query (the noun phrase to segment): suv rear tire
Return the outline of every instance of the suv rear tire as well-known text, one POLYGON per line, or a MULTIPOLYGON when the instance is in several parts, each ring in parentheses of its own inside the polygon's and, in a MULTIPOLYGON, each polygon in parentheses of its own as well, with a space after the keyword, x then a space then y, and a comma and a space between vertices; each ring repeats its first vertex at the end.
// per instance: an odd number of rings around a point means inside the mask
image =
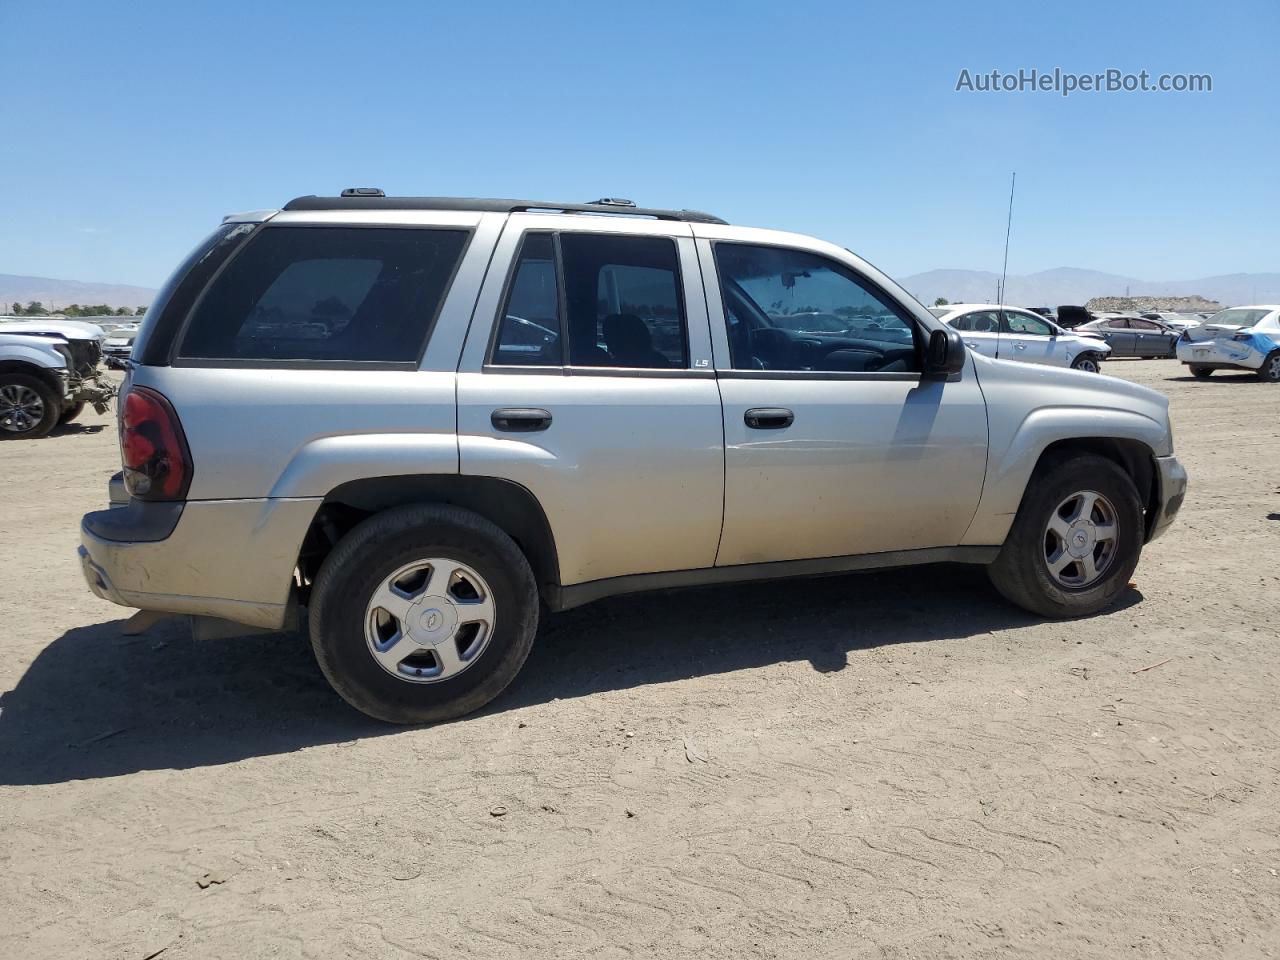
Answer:
POLYGON ((352 706, 375 719, 398 724, 436 723, 478 710, 502 692, 516 676, 531 650, 538 622, 538 595, 532 571, 522 551, 504 531, 476 514, 447 505, 414 505, 391 509, 363 521, 339 542, 324 561, 313 585, 310 613, 310 637, 319 667, 335 690, 352 706))
POLYGON ((46 436, 57 424, 62 408, 61 398, 51 385, 39 377, 26 374, 9 372, 0 374, 0 438, 15 439, 34 439, 46 436))
POLYGON ((1135 486, 1128 474, 1110 460, 1096 455, 1066 453, 1047 457, 1035 470, 1005 544, 987 571, 996 589, 1007 599, 1029 611, 1052 618, 1084 617, 1106 608, 1125 589, 1138 562, 1144 537, 1143 513, 1135 486))

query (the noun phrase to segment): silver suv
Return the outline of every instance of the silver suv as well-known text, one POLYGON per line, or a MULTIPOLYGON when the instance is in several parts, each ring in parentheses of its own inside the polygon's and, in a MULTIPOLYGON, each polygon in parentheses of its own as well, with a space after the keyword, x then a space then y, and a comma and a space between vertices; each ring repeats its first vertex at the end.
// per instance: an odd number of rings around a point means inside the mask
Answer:
POLYGON ((1173 453, 1167 402, 1161 394, 1114 378, 982 358, 889 278, 847 250, 798 234, 735 226, 700 212, 639 209, 625 200, 575 204, 389 197, 360 188, 335 198, 299 197, 281 210, 231 216, 184 262, 154 301, 135 344, 119 410, 124 471, 111 483, 112 508, 84 517, 80 555, 92 591, 123 605, 275 630, 306 623, 320 667, 338 692, 359 710, 394 723, 434 722, 478 709, 510 684, 531 650, 542 606, 554 611, 633 591, 947 561, 983 564, 1005 597, 1040 615, 1065 618, 1102 610, 1126 587, 1142 548, 1174 519, 1187 479, 1173 453))

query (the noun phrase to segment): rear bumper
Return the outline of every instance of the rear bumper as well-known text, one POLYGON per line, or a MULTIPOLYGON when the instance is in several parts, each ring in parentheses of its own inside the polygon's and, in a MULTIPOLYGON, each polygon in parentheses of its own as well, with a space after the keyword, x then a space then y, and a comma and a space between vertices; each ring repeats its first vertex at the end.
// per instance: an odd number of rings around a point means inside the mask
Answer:
POLYGON ((119 605, 145 610, 216 617, 256 627, 279 629, 286 623, 294 571, 301 542, 319 501, 314 499, 192 501, 182 505, 151 504, 147 507, 169 508, 169 516, 133 505, 87 514, 82 522, 79 555, 85 580, 93 594, 119 605))
POLYGON ((1209 367, 1215 369, 1244 369, 1255 370, 1262 366, 1266 354, 1254 348, 1250 343, 1241 341, 1229 341, 1225 343, 1218 340, 1186 341, 1179 340, 1176 347, 1176 358, 1184 364, 1209 367))
POLYGON ((1183 504, 1188 484, 1188 476, 1186 470, 1174 456, 1156 458, 1158 490, 1158 513, 1149 526, 1147 542, 1154 540, 1165 532, 1175 519, 1183 504))

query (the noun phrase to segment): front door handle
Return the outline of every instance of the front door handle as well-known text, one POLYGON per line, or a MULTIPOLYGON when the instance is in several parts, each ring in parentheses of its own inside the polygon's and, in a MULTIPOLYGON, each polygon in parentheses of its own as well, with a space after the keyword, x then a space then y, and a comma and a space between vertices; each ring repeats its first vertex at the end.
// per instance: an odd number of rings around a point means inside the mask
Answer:
POLYGON ((788 427, 793 423, 795 418, 792 410, 779 407, 771 407, 767 408, 752 408, 745 411, 744 421, 748 427, 755 429, 780 429, 788 427))
POLYGON ((507 432, 534 432, 547 429, 552 424, 552 416, 549 411, 539 408, 512 408, 496 408, 491 415, 491 423, 496 430, 507 432))
POLYGON ((1026 345, 1022 343, 1014 343, 1015 349, 1022 350, 1026 350, 1026 345))

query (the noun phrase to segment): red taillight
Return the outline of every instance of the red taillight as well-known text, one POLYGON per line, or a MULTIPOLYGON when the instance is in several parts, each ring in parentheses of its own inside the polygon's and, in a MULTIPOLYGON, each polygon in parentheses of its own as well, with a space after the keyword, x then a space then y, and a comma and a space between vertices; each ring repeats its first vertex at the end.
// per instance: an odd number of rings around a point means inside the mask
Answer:
POLYGON ((192 468, 189 452, 180 422, 169 401, 159 393, 146 387, 132 386, 124 396, 120 424, 120 438, 125 484, 130 496, 145 500, 182 500, 190 483, 192 468))

